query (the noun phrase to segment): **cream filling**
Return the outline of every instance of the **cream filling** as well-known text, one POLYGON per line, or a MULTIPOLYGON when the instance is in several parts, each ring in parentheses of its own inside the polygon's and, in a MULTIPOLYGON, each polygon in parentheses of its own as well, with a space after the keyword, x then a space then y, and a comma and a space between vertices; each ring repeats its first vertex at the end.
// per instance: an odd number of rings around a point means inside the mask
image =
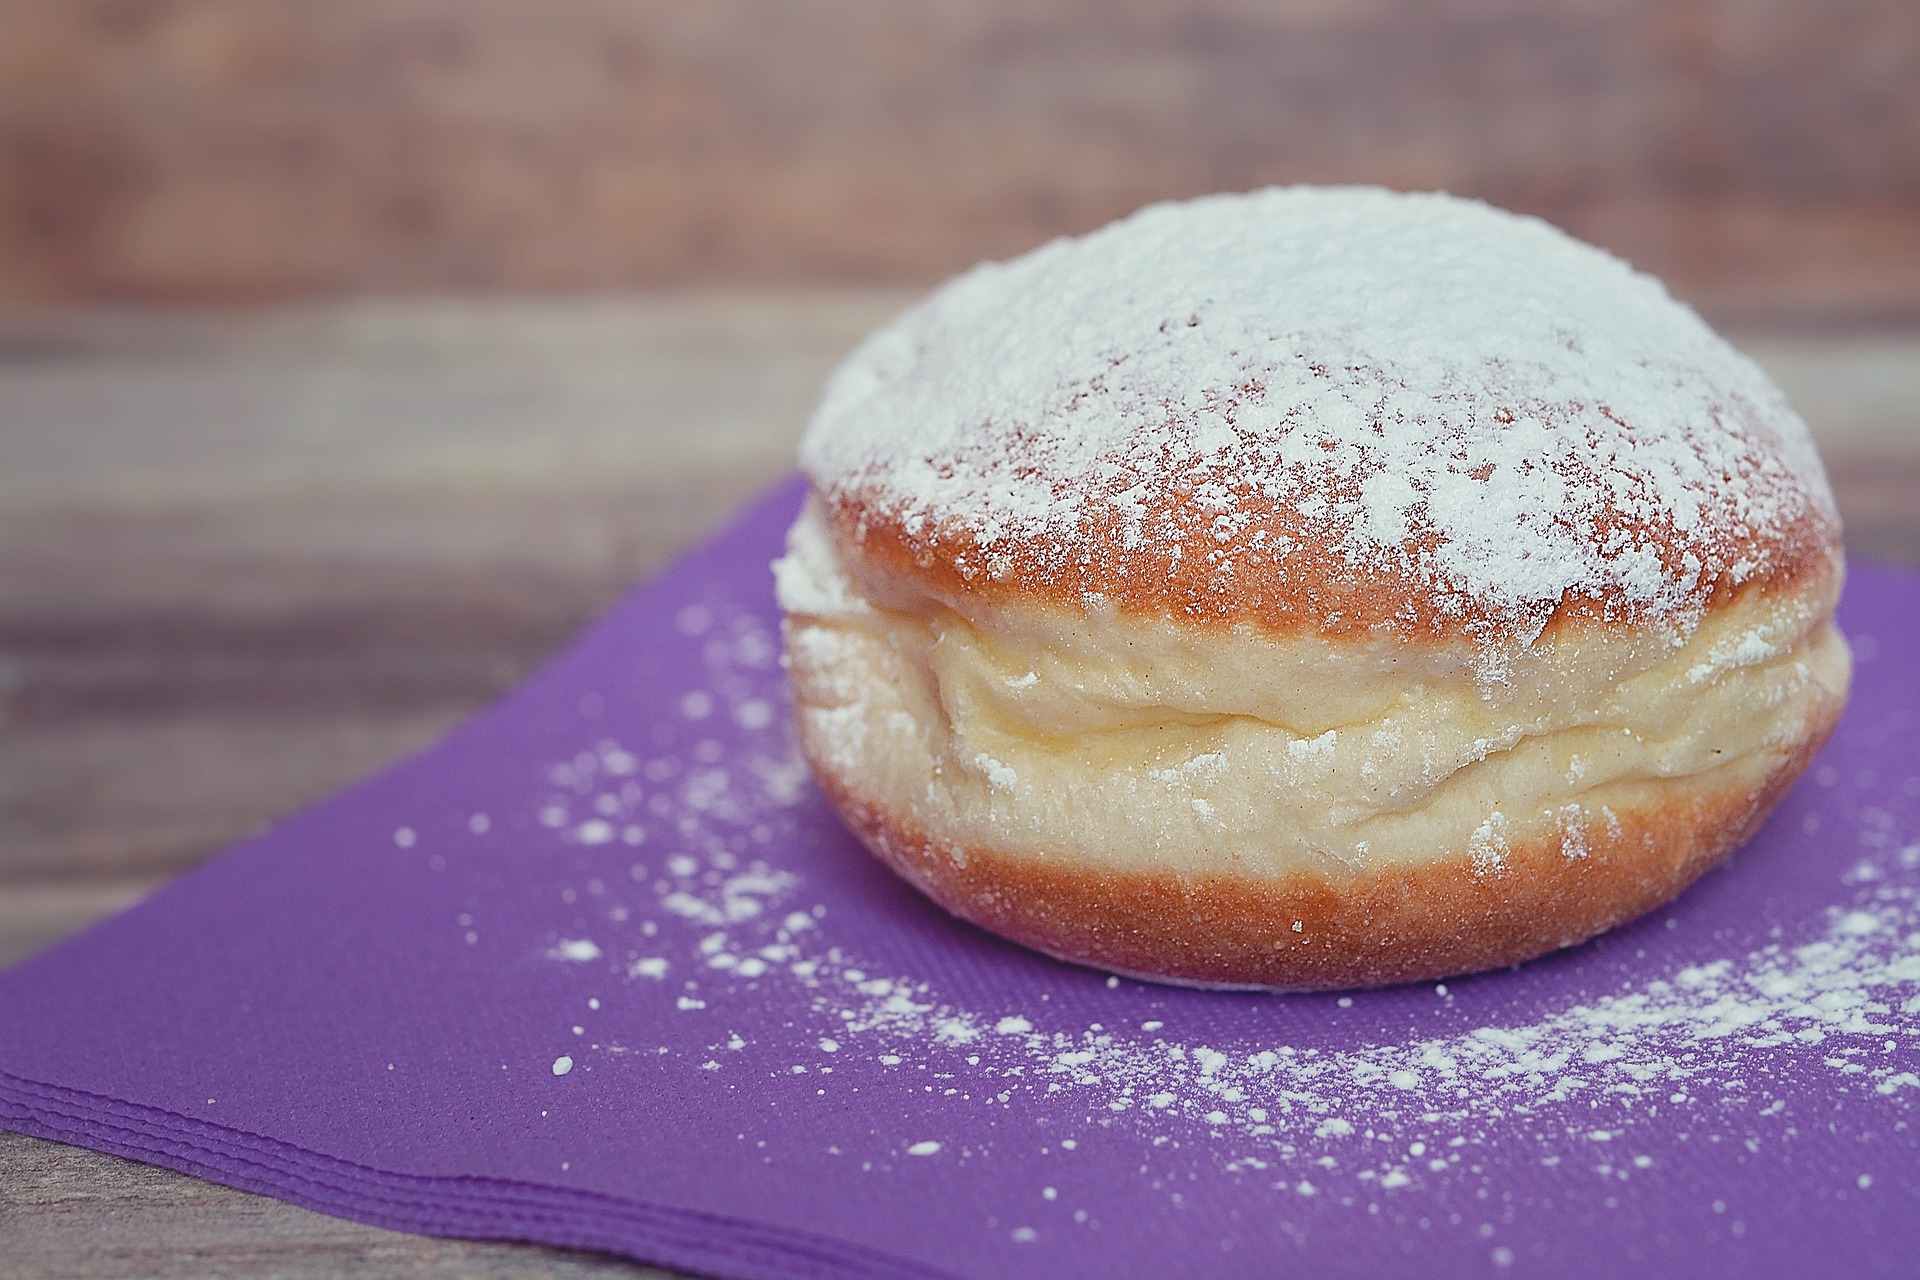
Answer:
POLYGON ((857 794, 951 846, 1064 857, 1103 869, 1283 875, 1303 868, 1365 870, 1469 853, 1482 871, 1499 867, 1510 844, 1559 828, 1569 856, 1580 856, 1582 832, 1662 795, 1763 781, 1849 681, 1850 655, 1831 619, 1834 598, 1751 598, 1709 616, 1684 638, 1606 628, 1546 637, 1515 657, 1498 682, 1476 681, 1471 651, 1180 627, 1172 622, 1043 606, 970 610, 894 582, 864 583, 849 572, 815 506, 808 504, 775 567, 801 731, 811 754, 857 794))

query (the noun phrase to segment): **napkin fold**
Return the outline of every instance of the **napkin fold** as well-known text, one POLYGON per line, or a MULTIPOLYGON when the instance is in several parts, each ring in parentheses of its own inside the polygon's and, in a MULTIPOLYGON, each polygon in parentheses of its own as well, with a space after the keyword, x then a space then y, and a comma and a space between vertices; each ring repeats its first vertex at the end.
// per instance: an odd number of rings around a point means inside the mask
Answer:
POLYGON ((1276 997, 1163 989, 1049 961, 951 920, 887 874, 848 837, 810 783, 790 735, 769 570, 801 493, 790 481, 656 581, 635 591, 528 683, 427 751, 207 863, 129 911, 0 976, 0 1123, 400 1230, 590 1247, 716 1275, 745 1277, 1369 1274, 1602 1276, 1696 1267, 1763 1275, 1898 1273, 1920 1249, 1920 1145, 1912 1127, 1920 1079, 1920 691, 1920 578, 1899 569, 1856 567, 1841 613, 1859 660, 1854 704, 1814 769, 1753 843, 1668 909, 1588 945, 1509 972, 1353 996, 1276 997))

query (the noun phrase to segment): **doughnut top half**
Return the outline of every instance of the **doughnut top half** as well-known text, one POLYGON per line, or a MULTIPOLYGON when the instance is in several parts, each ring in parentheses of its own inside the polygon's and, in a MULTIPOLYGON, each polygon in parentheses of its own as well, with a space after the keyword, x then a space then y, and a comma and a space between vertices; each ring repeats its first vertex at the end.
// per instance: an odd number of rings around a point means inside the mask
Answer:
POLYGON ((962 608, 1023 600, 1279 631, 1468 643, 1486 651, 1530 642, 1551 624, 1587 619, 1684 635, 1719 599, 1838 572, 1838 517, 1805 425, 1766 376, 1648 276, 1542 222, 1446 195, 1297 186, 1151 206, 1101 230, 968 271, 868 338, 832 377, 805 434, 800 458, 846 556, 866 572, 903 578, 962 608))

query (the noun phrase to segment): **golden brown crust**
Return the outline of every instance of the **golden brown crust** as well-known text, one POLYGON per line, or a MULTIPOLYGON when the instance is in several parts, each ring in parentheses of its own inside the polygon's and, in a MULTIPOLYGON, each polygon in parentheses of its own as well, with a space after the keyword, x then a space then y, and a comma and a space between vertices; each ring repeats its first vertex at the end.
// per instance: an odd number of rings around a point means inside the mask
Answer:
MULTIPOLYGON (((1290 552, 1283 558, 1243 551, 1223 573, 1208 511, 1197 506, 1190 491, 1147 481, 1136 484, 1150 518, 1179 531, 1178 537, 1133 542, 1116 527, 1080 529, 1064 540, 1002 540, 988 553, 970 529, 913 518, 855 485, 824 485, 815 479, 839 553, 861 581, 885 591, 889 581, 971 613, 1034 604, 1084 609, 1096 599, 1126 615, 1167 618, 1207 627, 1250 625, 1279 638, 1311 633, 1339 639, 1386 632, 1413 644, 1498 640, 1516 621, 1501 606, 1468 595, 1439 593, 1404 570, 1406 561, 1432 548, 1409 542, 1401 559, 1356 563, 1291 503, 1274 499, 1246 479, 1233 484, 1235 509, 1290 552)), ((1823 495, 1801 494, 1784 523, 1763 531, 1732 526, 1681 533, 1669 519, 1656 523, 1617 511, 1607 527, 1656 552, 1664 575, 1709 613, 1753 592, 1790 594, 1840 573, 1840 527, 1823 495), (1738 578, 1724 566, 1751 566, 1738 578)), ((1537 619, 1548 633, 1588 625, 1645 625, 1645 611, 1611 587, 1586 595, 1568 594, 1537 619)))
POLYGON ((1511 965, 1581 942, 1669 901, 1749 837, 1830 734, 1844 700, 1828 696, 1813 711, 1806 735, 1759 784, 1703 786, 1700 779, 1670 779, 1651 785, 1649 802, 1592 822, 1584 831, 1513 844, 1503 867, 1478 873, 1465 853, 1413 867, 1384 869, 1343 883, 1305 873, 1282 879, 1094 871, 1060 860, 974 848, 957 850, 872 804, 816 759, 815 775, 852 830, 893 869, 958 917, 1061 959, 1136 976, 1182 983, 1300 991, 1368 987, 1436 979, 1511 965))

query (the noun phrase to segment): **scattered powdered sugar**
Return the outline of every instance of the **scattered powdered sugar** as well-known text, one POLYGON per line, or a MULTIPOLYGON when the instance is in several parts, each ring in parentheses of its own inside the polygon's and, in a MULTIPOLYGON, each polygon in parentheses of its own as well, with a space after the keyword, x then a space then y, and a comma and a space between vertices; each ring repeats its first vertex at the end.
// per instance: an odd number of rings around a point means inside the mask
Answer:
MULTIPOLYGON (((1810 1086, 1826 1097, 1853 1092, 1904 1115, 1920 1084, 1920 838, 1881 808, 1861 807, 1856 838, 1864 854, 1813 928, 1588 998, 1570 998, 1514 1023, 1316 1047, 1277 1033, 1258 1043, 1181 1029, 1197 996, 1170 990, 1124 1023, 1064 1020, 1047 996, 1022 1009, 976 1007, 844 943, 818 887, 781 861, 802 833, 795 815, 809 791, 786 716, 718 741, 703 728, 756 701, 779 705, 784 697, 772 629, 752 611, 716 603, 682 614, 681 630, 704 657, 703 702, 677 698, 679 724, 653 727, 649 745, 603 737, 551 769, 531 814, 587 858, 559 895, 566 912, 534 947, 585 988, 554 1017, 569 1051, 550 1060, 556 1078, 603 1055, 646 1053, 724 1081, 804 1080, 835 1116, 861 1102, 835 1092, 873 1072, 906 1082, 924 1101, 864 1167, 902 1156, 964 1161, 983 1153, 959 1119, 987 1109, 1003 1117, 994 1140, 1071 1153, 1089 1135, 1133 1145, 1141 1168, 1172 1196, 1193 1171, 1258 1180, 1273 1194, 1362 1207, 1428 1190, 1484 1187, 1515 1149, 1539 1151, 1545 1163, 1581 1162, 1607 1186, 1669 1158, 1675 1134, 1785 1149, 1814 1118, 1801 1113, 1810 1086), (631 1046, 612 1033, 624 1006, 697 1020, 698 1048, 631 1046), (621 834, 596 844, 594 821, 621 834)), ((1311 1021, 1364 1015, 1365 995, 1317 1003, 1311 1021)), ((1246 1030, 1287 1026, 1250 1006, 1246 1030)), ((1496 823, 1483 832, 1490 860, 1505 856, 1496 823)), ((1458 992, 1432 987, 1436 1010, 1451 1009, 1458 992)), ((1202 775, 1211 763, 1201 755, 1176 771, 1202 775)))
POLYGON ((1756 665, 1773 660, 1788 650, 1795 638, 1791 635, 1772 636, 1766 626, 1753 628, 1714 647, 1703 661, 1688 670, 1689 683, 1697 684, 1712 680, 1730 670, 1745 666, 1756 665))
POLYGON ((1102 230, 964 273, 863 343, 831 380, 803 441, 802 464, 818 488, 896 518, 909 535, 939 544, 963 573, 1098 582, 1101 566, 1143 554, 1164 570, 1207 566, 1200 593, 1222 602, 1288 579, 1289 565, 1311 547, 1329 547, 1350 566, 1387 575, 1479 634, 1530 637, 1547 611, 1568 596, 1655 611, 1683 628, 1715 580, 1737 583, 1760 571, 1784 530, 1810 512, 1831 517, 1831 497, 1805 427, 1769 380, 1651 278, 1541 222, 1444 195, 1298 186, 1151 206, 1102 230))
POLYGON ((1018 773, 1008 765, 985 753, 979 753, 974 760, 975 765, 988 780, 991 786, 997 789, 1011 788, 1018 783, 1018 773))
POLYGON ((1511 850, 1504 836, 1508 825, 1503 813, 1496 810, 1470 834, 1468 845, 1472 868, 1476 874, 1485 875, 1504 866, 1511 850))

